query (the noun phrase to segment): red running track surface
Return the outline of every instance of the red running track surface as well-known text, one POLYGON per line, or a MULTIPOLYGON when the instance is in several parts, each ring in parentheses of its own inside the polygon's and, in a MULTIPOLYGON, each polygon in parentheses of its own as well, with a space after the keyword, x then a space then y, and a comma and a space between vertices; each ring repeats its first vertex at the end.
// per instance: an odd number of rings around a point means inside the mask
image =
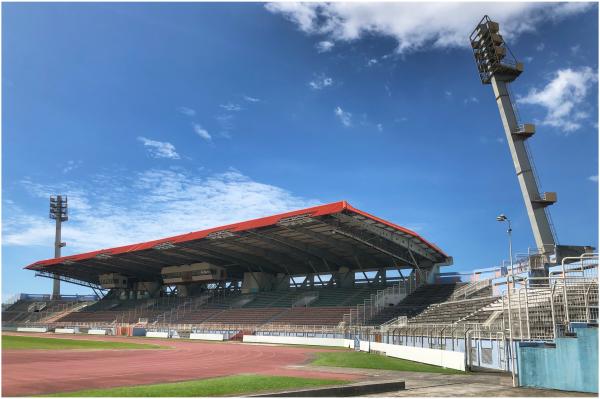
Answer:
MULTIPOLYGON (((152 343, 171 347, 174 349, 122 350, 2 350, 2 396, 26 396, 89 389, 171 382, 207 378, 245 373, 353 380, 361 377, 355 374, 317 372, 288 367, 306 363, 313 353, 328 350, 308 348, 244 344, 238 343, 216 343, 138 338, 71 336, 70 339, 93 339, 129 342, 152 343)), ((53 335, 43 334, 48 337, 53 335)))

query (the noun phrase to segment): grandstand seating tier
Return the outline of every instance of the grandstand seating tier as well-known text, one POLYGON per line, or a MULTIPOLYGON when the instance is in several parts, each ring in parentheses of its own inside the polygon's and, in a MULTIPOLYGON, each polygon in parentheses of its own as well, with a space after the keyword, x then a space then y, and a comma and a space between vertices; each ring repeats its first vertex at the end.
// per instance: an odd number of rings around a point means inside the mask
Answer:
MULTIPOLYGON (((362 285, 350 288, 331 287, 323 288, 305 288, 244 294, 238 291, 203 294, 197 297, 170 297, 120 300, 111 295, 91 305, 65 315, 56 321, 67 323, 137 323, 144 320, 150 323, 192 324, 199 325, 205 324, 284 325, 313 325, 334 326, 339 324, 355 305, 361 304, 384 286, 362 285), (299 302, 305 306, 293 306, 299 302)), ((423 285, 397 305, 385 308, 365 324, 379 325, 399 316, 407 316, 410 323, 452 323, 462 319, 472 322, 485 322, 493 312, 482 309, 498 298, 489 297, 447 302, 455 290, 465 283, 423 285)), ((31 312, 26 312, 32 301, 16 303, 3 312, 3 321, 22 322, 31 321, 31 312)), ((60 301, 50 302, 45 309, 56 310, 61 308, 60 301)))

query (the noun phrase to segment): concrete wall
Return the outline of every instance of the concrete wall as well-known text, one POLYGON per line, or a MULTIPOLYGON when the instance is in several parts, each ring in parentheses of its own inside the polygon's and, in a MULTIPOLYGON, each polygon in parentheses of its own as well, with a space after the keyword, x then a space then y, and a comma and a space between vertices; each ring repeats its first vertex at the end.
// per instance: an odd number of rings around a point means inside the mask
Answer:
POLYGON ((245 272, 244 275, 242 285, 242 293, 254 293, 262 291, 266 291, 271 290, 275 279, 275 275, 262 272, 245 272))
POLYGON ((463 371, 465 371, 465 352, 448 351, 444 350, 398 345, 387 344, 383 343, 361 341, 361 351, 368 351, 370 346, 371 351, 383 352, 388 356, 447 368, 463 371))
POLYGON ((256 343, 275 343, 280 344, 303 345, 329 346, 332 347, 349 347, 348 343, 353 341, 343 339, 329 338, 296 337, 286 336, 266 336, 244 335, 243 338, 243 342, 256 343))
POLYGON ((217 341, 224 341, 224 335, 222 334, 210 333, 190 333, 190 339, 206 340, 217 341))
POLYGON ((169 333, 165 331, 166 332, 152 331, 147 331, 146 333, 146 337, 161 338, 169 338, 169 333))
MULTIPOLYGON (((365 352, 372 351, 382 352, 387 356, 448 368, 465 371, 465 353, 452 351, 389 344, 365 341, 360 341, 360 350, 365 352)), ((346 339, 334 338, 301 337, 285 336, 263 336, 243 335, 243 342, 264 343, 328 346, 339 347, 354 348, 354 341, 346 339)))
POLYGON ((518 358, 519 382, 521 386, 546 388, 562 390, 598 393, 598 327, 593 328, 575 328, 576 337, 556 338, 556 347, 540 344, 521 343, 518 348, 518 358))
POLYGON ((40 332, 44 333, 48 331, 49 330, 45 327, 18 327, 17 330, 19 332, 40 332))
POLYGON ((79 331, 73 328, 56 328, 55 331, 55 333, 62 334, 73 334, 79 331))
POLYGON ((107 331, 103 329, 89 329, 88 332, 89 335, 106 335, 107 333, 107 331))

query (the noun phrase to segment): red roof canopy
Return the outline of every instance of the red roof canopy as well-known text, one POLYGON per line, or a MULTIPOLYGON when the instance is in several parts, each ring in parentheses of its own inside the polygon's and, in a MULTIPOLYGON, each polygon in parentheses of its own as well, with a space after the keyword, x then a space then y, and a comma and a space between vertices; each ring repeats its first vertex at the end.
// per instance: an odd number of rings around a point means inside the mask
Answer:
POLYGON ((284 219, 296 216, 306 216, 316 220, 320 217, 345 213, 370 224, 375 224, 392 232, 396 232, 415 241, 422 248, 440 260, 448 260, 449 258, 440 248, 426 240, 416 233, 410 230, 367 213, 353 207, 345 201, 332 203, 255 219, 251 220, 189 233, 174 236, 136 244, 98 250, 90 252, 38 261, 26 267, 26 269, 51 271, 45 268, 53 265, 77 263, 95 258, 100 254, 114 257, 120 255, 138 253, 136 252, 151 250, 162 244, 168 243, 177 246, 178 243, 197 242, 214 233, 224 231, 235 233, 245 232, 266 227, 275 226, 284 219))

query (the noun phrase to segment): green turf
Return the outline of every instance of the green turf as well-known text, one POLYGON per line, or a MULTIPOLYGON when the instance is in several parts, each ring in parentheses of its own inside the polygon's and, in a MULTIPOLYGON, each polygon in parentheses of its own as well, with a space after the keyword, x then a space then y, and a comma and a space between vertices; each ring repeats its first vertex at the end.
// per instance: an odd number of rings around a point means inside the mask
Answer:
POLYGON ((312 363, 312 365, 354 368, 377 369, 402 371, 425 372, 455 374, 461 374, 465 372, 421 363, 374 354, 359 352, 321 352, 315 354, 316 358, 312 363))
POLYGON ((74 397, 205 397, 246 394, 269 391, 278 391, 310 387, 344 384, 346 381, 323 379, 277 376, 247 375, 230 376, 182 382, 148 385, 87 390, 59 393, 40 396, 74 397))
POLYGON ((87 340, 81 340, 52 338, 6 335, 2 335, 2 349, 54 349, 58 350, 67 349, 158 349, 167 347, 157 345, 109 341, 87 340))

